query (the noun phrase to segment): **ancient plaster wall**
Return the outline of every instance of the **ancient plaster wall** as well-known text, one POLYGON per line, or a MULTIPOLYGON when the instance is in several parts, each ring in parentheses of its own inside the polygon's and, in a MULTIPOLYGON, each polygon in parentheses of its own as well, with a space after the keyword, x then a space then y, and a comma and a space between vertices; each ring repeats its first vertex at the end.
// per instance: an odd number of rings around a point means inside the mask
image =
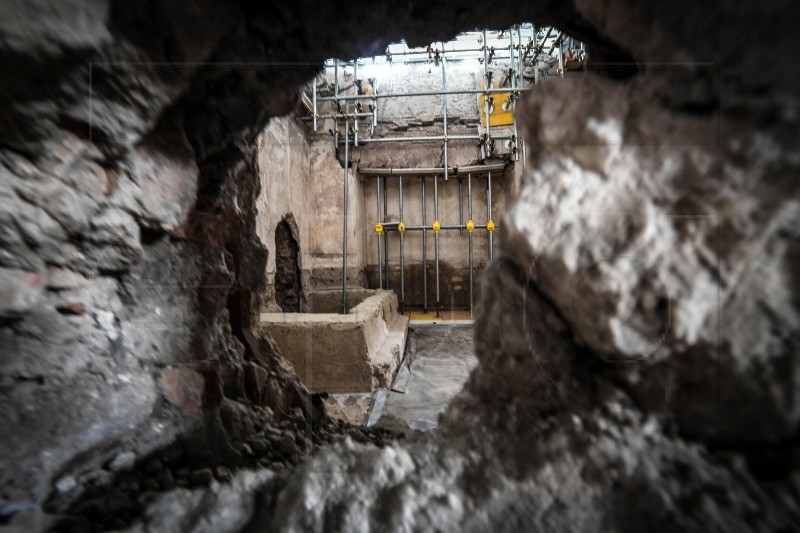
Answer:
MULTIPOLYGON (((310 146, 310 158, 311 186, 306 193, 306 202, 312 207, 314 214, 314 230, 311 236, 311 252, 313 256, 313 285, 318 289, 341 287, 342 277, 343 214, 344 208, 343 168, 337 157, 331 138, 327 136, 318 136, 312 139, 310 146)), ((348 284, 363 287, 365 282, 364 273, 364 250, 365 244, 364 193, 362 182, 355 175, 354 168, 349 168, 348 173, 348 221, 347 225, 348 243, 348 284)))
MULTIPOLYGON (((302 279, 307 291, 341 287, 343 212, 343 168, 329 136, 313 135, 293 117, 273 118, 259 137, 259 169, 262 187, 257 204, 259 211, 256 228, 260 239, 270 253, 274 250, 274 234, 276 225, 286 213, 292 213, 297 223, 297 235, 300 248, 302 279)), ((364 275, 366 235, 364 221, 364 199, 363 180, 356 178, 353 169, 348 171, 349 187, 348 226, 348 283, 355 287, 365 285, 364 275)), ((266 309, 277 310, 274 306, 274 290, 275 260, 273 254, 267 260, 267 284, 266 309)))
POLYGON ((258 138, 258 166, 261 189, 256 205, 258 212, 256 220, 256 233, 269 253, 266 266, 267 286, 265 297, 265 309, 276 310, 274 289, 275 269, 275 231, 278 223, 286 216, 291 213, 296 224, 296 238, 300 248, 299 259, 302 276, 302 284, 307 291, 311 282, 311 248, 318 221, 314 204, 309 201, 308 194, 313 179, 310 172, 309 145, 306 134, 293 116, 272 118, 258 138))

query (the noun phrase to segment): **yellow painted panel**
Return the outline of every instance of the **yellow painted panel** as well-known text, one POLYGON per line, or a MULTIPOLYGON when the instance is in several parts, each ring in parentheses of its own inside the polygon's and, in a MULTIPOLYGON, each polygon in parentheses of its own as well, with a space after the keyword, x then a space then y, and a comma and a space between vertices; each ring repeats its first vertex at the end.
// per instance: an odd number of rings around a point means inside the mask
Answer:
POLYGON ((423 313, 424 312, 414 311, 408 313, 411 321, 445 322, 452 321, 468 321, 472 319, 468 310, 442 310, 440 313, 440 317, 436 317, 435 312, 423 313))
MULTIPOLYGON (((494 100, 494 104, 490 116, 490 126, 496 126, 513 125, 513 113, 514 107, 512 106, 509 111, 503 111, 502 105, 512 93, 501 92, 503 93, 492 93, 491 96, 494 100)), ((480 108, 482 125, 486 128, 486 95, 478 95, 478 101, 480 108)), ((492 81, 492 88, 498 88, 500 84, 496 81, 492 81)), ((479 87, 484 89, 485 81, 480 79, 479 87)))

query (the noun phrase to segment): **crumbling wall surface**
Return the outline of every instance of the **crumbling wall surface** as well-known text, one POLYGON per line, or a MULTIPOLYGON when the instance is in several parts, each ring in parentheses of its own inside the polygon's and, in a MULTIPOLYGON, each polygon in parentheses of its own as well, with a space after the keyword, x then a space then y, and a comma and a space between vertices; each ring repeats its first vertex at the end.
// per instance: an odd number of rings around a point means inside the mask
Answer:
POLYGON ((285 482, 263 487, 250 527, 301 531, 330 529, 600 531, 789 531, 800 518, 797 451, 800 317, 796 265, 800 243, 798 231, 798 98, 789 91, 798 71, 770 65, 758 69, 754 57, 768 48, 735 36, 744 30, 769 31, 782 46, 795 47, 798 35, 782 20, 789 4, 769 9, 761 4, 644 3, 621 1, 577 3, 596 37, 611 39, 644 63, 638 73, 612 67, 607 74, 545 83, 527 96, 520 117, 531 150, 518 201, 505 219, 508 236, 485 277, 475 343, 481 363, 434 433, 409 444, 379 450, 346 443, 322 451, 285 482))
POLYGON ((266 78, 251 69, 231 69, 228 61, 280 60, 268 36, 243 22, 251 19, 242 6, 203 1, 177 8, 143 2, 114 3, 88 0, 59 3, 17 2, 3 6, 0 52, 4 65, 0 89, 4 103, 0 118, 0 397, 3 407, 0 430, 0 518, 44 504, 51 494, 76 492, 85 473, 108 463, 123 450, 136 458, 191 431, 200 431, 195 448, 220 457, 236 455, 236 434, 219 425, 221 404, 248 406, 263 420, 270 412, 248 398, 243 375, 258 356, 263 373, 290 397, 296 383, 255 331, 248 339, 249 315, 263 292, 266 254, 255 233, 255 200, 259 187, 253 140, 271 115, 283 114, 291 107, 281 91, 311 76, 315 68, 306 66, 266 78))
MULTIPOLYGON (((555 98, 555 85, 546 85, 526 105, 528 133, 535 133, 533 167, 523 186, 524 198, 508 217, 518 241, 509 255, 535 282, 542 294, 559 309, 579 340, 597 357, 613 365, 618 382, 644 410, 669 415, 682 435, 718 446, 736 448, 757 443, 790 449, 800 420, 800 406, 797 399, 800 311, 797 307, 796 278, 792 262, 799 248, 800 183, 789 177, 796 173, 798 140, 725 113, 676 113, 653 107, 641 90, 661 83, 656 73, 625 88, 599 79, 587 84, 572 79, 557 89, 571 94, 568 105, 555 98), (560 117, 557 125, 545 127, 552 116, 560 117), (531 211, 543 214, 534 221, 526 215, 531 211), (555 199, 560 209, 549 209, 555 199)), ((768 461, 772 470, 792 465, 792 457, 776 451, 768 461)))
MULTIPOLYGON (((73 0, 66 2, 12 2, 4 4, 0 21, 1 94, 0 129, 0 397, 4 409, 0 424, 0 517, 42 505, 54 489, 69 492, 88 470, 104 465, 124 449, 143 454, 194 427, 217 441, 195 440, 197 448, 229 455, 237 438, 219 425, 221 402, 235 412, 249 401, 244 374, 263 378, 266 370, 277 394, 267 403, 277 411, 287 406, 277 397, 298 398, 296 384, 283 372, 267 338, 262 344, 247 331, 266 291, 265 272, 267 253, 256 232, 255 201, 260 191, 255 140, 271 116, 286 114, 293 106, 297 86, 311 78, 330 54, 353 56, 380 52, 387 42, 353 32, 336 36, 330 29, 356 17, 370 28, 398 18, 395 6, 322 3, 283 5, 198 0, 177 5, 141 1, 73 0)), ((393 33, 418 41, 434 32, 424 10, 408 6, 393 33)), ((466 27, 476 25, 480 14, 461 12, 447 19, 466 27)), ((437 40, 454 34, 455 28, 438 28, 437 40)), ((490 14, 489 22, 504 19, 490 14)))
POLYGON ((311 183, 309 168, 309 145, 303 128, 292 115, 272 118, 258 137, 258 166, 261 188, 256 204, 258 212, 256 220, 256 232, 267 251, 265 307, 277 309, 275 289, 277 268, 276 234, 278 225, 286 219, 299 246, 298 254, 300 270, 301 307, 305 305, 305 290, 310 282, 310 240, 314 233, 311 229, 315 218, 307 193, 311 183))
POLYGON ((264 4, 208 2, 181 3, 77 1, 59 3, 17 2, 0 17, 3 107, 0 119, 0 395, 0 493, 3 516, 43 503, 53 490, 69 492, 80 475, 125 449, 144 451, 196 425, 210 460, 235 453, 225 413, 240 413, 249 400, 241 374, 264 375, 254 367, 268 368, 277 396, 303 396, 281 368, 267 338, 255 343, 245 330, 263 288, 266 257, 255 230, 258 177, 253 141, 268 117, 289 109, 278 90, 313 76, 296 64, 379 53, 387 42, 405 35, 412 45, 446 38, 467 27, 507 27, 520 18, 556 24, 586 42, 602 76, 550 82, 528 95, 521 117, 531 150, 517 205, 504 221, 508 234, 485 278, 476 344, 482 362, 436 432, 411 443, 379 449, 346 443, 325 449, 289 477, 244 472, 231 484, 171 491, 143 515, 140 530, 342 530, 391 529, 697 531, 791 530, 800 520, 797 483, 798 295, 797 261, 798 70, 770 55, 776 50, 798 50, 792 2, 582 1, 528 5, 522 13, 517 3, 354 3, 264 4), (339 31, 339 26, 354 19, 376 33, 339 31), (253 63, 288 66, 258 71, 253 63))

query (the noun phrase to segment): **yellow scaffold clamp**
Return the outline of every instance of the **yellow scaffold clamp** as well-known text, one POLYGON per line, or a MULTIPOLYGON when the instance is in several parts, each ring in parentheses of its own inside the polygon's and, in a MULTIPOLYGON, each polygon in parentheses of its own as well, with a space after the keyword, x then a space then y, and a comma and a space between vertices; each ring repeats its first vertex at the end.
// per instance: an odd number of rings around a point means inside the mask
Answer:
POLYGON ((435 233, 437 233, 440 231, 441 227, 440 223, 438 220, 433 222, 432 228, 435 233))
POLYGON ((486 228, 489 233, 493 232, 495 228, 495 223, 491 220, 488 220, 486 228))
POLYGON ((406 229, 405 226, 406 225, 402 222, 401 221, 398 225, 398 230, 400 233, 404 233, 406 229))
POLYGON ((375 232, 379 235, 383 233, 383 228, 382 224, 378 222, 375 226, 375 232))
POLYGON ((466 228, 469 233, 471 233, 474 231, 475 227, 475 225, 473 221, 471 220, 469 220, 466 225, 466 228))

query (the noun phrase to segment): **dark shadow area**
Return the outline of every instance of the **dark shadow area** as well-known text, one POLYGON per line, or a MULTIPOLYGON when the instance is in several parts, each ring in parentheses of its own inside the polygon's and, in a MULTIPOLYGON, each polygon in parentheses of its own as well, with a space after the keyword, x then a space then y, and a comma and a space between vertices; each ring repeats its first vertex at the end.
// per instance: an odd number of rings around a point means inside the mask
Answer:
POLYGON ((299 312, 300 308, 302 292, 300 267, 299 262, 299 245, 293 233, 297 233, 296 226, 292 214, 287 214, 276 227, 275 238, 275 259, 276 263, 275 286, 276 302, 284 312, 299 312), (292 227, 290 223, 294 225, 294 232, 292 227))

